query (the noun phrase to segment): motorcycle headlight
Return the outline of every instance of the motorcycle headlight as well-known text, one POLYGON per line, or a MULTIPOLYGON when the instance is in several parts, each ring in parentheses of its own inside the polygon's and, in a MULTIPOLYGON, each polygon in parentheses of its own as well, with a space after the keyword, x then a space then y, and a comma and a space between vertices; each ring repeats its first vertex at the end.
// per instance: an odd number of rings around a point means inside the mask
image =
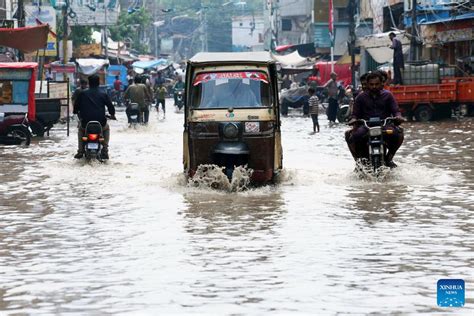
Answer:
POLYGON ((238 136, 239 130, 238 126, 234 123, 229 123, 225 125, 223 129, 223 134, 225 137, 230 139, 235 138, 238 136))
POLYGON ((381 127, 374 127, 370 128, 369 132, 370 136, 380 136, 382 134, 382 130, 381 127))

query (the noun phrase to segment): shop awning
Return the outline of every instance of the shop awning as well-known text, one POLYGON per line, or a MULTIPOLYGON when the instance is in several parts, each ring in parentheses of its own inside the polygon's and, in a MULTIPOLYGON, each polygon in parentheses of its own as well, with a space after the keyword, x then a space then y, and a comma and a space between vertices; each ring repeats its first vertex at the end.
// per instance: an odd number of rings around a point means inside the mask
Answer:
POLYGON ((445 23, 450 22, 463 20, 474 19, 474 12, 470 12, 465 14, 464 14, 442 19, 438 19, 434 21, 425 22, 421 22, 420 24, 425 25, 434 24, 445 23))
POLYGON ((24 53, 30 53, 46 47, 47 43, 47 39, 49 31, 49 26, 46 24, 37 26, 29 27, 24 27, 11 29, 9 28, 0 28, 0 46, 4 46, 17 49, 24 53))
POLYGON ((162 66, 167 64, 169 62, 165 59, 155 59, 157 60, 145 61, 138 61, 133 63, 132 66, 134 68, 146 69, 155 68, 159 66, 162 66))

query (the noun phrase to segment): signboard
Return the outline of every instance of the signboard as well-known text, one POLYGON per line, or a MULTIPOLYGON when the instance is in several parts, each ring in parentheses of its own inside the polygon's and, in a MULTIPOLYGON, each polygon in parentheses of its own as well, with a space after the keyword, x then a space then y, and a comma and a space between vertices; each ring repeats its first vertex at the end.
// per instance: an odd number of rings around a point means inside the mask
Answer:
POLYGON ((70 6, 73 16, 68 19, 70 26, 95 26, 114 25, 117 23, 119 14, 119 1, 115 0, 70 0, 70 6))
POLYGON ((100 55, 101 53, 101 45, 102 44, 99 43, 95 44, 88 44, 80 45, 78 48, 74 49, 73 57, 77 58, 87 58, 93 55, 100 55))
POLYGON ((66 82, 50 82, 49 87, 49 98, 57 98, 66 99, 67 101, 68 93, 68 83, 66 82))
MULTIPOLYGON (((25 26, 36 26, 40 24, 48 24, 52 32, 56 33, 56 12, 54 8, 50 6, 39 6, 25 5, 25 10, 28 14, 26 15, 25 22, 25 26)), ((52 33, 48 33, 47 46, 44 52, 46 56, 57 56, 57 40, 52 33)), ((40 55, 44 54, 40 50, 40 55)))
POLYGON ((4 68, 0 69, 0 80, 22 81, 24 80, 28 81, 31 79, 32 71, 31 69, 19 69, 4 68))
POLYGON ((61 64, 50 64, 51 70, 52 72, 61 73, 74 73, 76 72, 76 68, 75 64, 65 64, 67 65, 61 64))

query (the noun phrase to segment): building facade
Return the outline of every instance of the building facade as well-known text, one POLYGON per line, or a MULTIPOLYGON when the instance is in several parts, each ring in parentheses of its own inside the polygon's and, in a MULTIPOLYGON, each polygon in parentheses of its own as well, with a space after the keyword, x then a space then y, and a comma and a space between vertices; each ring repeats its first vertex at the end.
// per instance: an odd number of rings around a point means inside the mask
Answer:
POLYGON ((264 40, 263 36, 264 30, 264 20, 263 16, 240 16, 232 18, 232 47, 233 51, 260 51, 264 49, 264 40))

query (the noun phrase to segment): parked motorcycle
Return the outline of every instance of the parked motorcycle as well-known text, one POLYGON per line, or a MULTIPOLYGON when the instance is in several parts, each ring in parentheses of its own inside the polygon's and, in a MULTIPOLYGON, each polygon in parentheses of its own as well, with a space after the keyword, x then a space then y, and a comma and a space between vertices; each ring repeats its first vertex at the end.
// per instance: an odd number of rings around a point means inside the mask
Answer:
POLYGON ((369 156, 365 163, 369 165, 371 170, 376 174, 377 174, 380 168, 385 165, 386 158, 387 152, 386 145, 384 141, 384 135, 389 135, 394 133, 394 131, 391 123, 400 124, 401 122, 398 118, 392 117, 388 117, 382 120, 378 117, 372 117, 368 120, 360 119, 353 122, 354 123, 360 123, 364 125, 368 130, 368 148, 369 156))
POLYGON ((176 102, 175 105, 179 111, 183 108, 184 104, 184 89, 179 89, 175 91, 176 98, 176 102))
POLYGON ((89 121, 86 126, 84 136, 82 137, 84 149, 85 157, 87 161, 91 160, 96 159, 102 162, 104 160, 101 158, 102 142, 104 141, 103 134, 102 125, 97 121, 89 121))
POLYGON ((0 113, 0 143, 8 145, 16 145, 29 146, 31 139, 31 133, 29 129, 29 125, 27 115, 11 115, 5 116, 5 113, 0 113))

